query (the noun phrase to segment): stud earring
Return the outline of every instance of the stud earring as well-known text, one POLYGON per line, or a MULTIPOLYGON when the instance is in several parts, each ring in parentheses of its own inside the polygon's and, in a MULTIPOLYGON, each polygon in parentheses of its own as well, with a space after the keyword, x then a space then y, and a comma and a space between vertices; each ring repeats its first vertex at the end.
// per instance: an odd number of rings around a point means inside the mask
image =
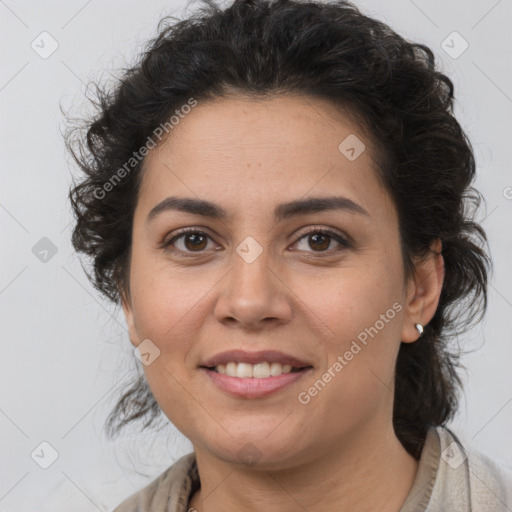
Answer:
POLYGON ((421 336, 424 330, 423 326, 421 324, 417 323, 415 323, 415 327, 419 333, 420 337, 421 336))

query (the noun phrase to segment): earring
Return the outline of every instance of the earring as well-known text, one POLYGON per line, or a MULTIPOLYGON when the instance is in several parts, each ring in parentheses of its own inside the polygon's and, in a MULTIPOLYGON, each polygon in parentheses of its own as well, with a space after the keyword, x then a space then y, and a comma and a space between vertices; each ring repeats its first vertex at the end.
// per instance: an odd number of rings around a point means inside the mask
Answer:
POLYGON ((420 337, 421 336, 424 330, 423 326, 421 324, 417 323, 415 323, 415 327, 419 333, 420 337))

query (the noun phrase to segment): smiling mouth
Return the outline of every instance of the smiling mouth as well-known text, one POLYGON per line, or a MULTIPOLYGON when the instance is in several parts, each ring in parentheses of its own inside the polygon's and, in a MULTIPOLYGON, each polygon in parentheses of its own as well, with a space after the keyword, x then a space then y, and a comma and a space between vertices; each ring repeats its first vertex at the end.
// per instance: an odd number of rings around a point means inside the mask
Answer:
POLYGON ((284 374, 297 373, 307 369, 312 368, 312 366, 294 367, 288 364, 283 364, 276 362, 262 362, 257 364, 243 363, 233 361, 226 364, 220 364, 216 366, 208 367, 202 367, 213 372, 229 377, 263 379, 277 377, 284 374))

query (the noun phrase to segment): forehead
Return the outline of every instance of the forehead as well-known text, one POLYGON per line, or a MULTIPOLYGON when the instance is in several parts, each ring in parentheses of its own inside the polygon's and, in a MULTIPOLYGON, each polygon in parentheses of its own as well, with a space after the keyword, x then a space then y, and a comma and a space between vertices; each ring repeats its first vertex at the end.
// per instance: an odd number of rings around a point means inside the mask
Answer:
POLYGON ((283 159, 295 155, 295 160, 305 155, 308 159, 324 154, 324 160, 328 159, 330 153, 335 150, 336 157, 340 156, 338 146, 349 134, 356 137, 366 145, 365 155, 369 160, 372 143, 357 124, 351 119, 352 113, 326 100, 298 94, 253 98, 245 96, 231 96, 199 102, 190 112, 179 119, 174 115, 175 124, 166 141, 150 154, 149 160, 154 159, 157 153, 174 148, 167 156, 194 159, 211 156, 215 157, 216 153, 222 152, 224 158, 241 158, 249 156, 253 162, 261 145, 268 149, 267 155, 262 154, 258 155, 267 159, 274 157, 283 159), (279 153, 271 152, 279 148, 279 153))
POLYGON ((372 144, 357 124, 328 101, 301 95, 289 95, 258 99, 239 96, 198 103, 188 114, 182 116, 165 140, 148 154, 144 162, 142 185, 139 197, 140 207, 147 211, 169 195, 212 199, 224 205, 229 214, 232 209, 247 209, 256 202, 262 207, 280 203, 309 195, 324 196, 330 194, 343 195, 362 205, 367 210, 389 207, 389 198, 377 176, 372 144))

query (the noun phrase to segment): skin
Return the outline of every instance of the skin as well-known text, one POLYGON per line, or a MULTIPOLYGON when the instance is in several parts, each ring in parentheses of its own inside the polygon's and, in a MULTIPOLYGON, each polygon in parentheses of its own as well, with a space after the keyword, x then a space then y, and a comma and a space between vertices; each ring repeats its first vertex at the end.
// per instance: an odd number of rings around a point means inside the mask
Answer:
POLYGON ((188 505, 199 512, 328 510, 397 511, 406 499, 416 474, 417 462, 407 453, 395 435, 392 425, 394 365, 401 342, 412 343, 420 336, 414 324, 426 325, 436 312, 444 275, 440 240, 433 241, 428 257, 416 263, 416 274, 405 282, 400 247, 398 217, 389 194, 381 185, 375 172, 370 141, 356 125, 325 101, 293 94, 259 100, 238 96, 200 103, 171 131, 171 136, 148 154, 134 218, 129 288, 121 301, 134 346, 149 338, 160 350, 160 356, 143 368, 152 392, 167 417, 193 443, 202 486, 188 505), (308 361, 314 369, 305 377, 272 395, 257 399, 232 397, 217 388, 198 367, 208 357, 229 349, 261 350, 277 349, 308 361), (369 212, 367 216, 341 211, 311 213, 275 223, 272 213, 277 204, 309 196, 346 196, 369 212), (307 405, 296 398, 325 373, 365 328, 372 326, 396 302, 402 308, 307 405), (170 195, 211 200, 228 211, 226 220, 212 219, 178 211, 165 211, 147 223, 148 211, 170 195), (208 235, 199 248, 186 236, 174 242, 177 254, 158 246, 183 227, 195 227, 208 235), (355 161, 349 161, 337 147, 351 133, 364 142, 367 148, 355 161), (353 242, 346 248, 330 237, 323 244, 304 234, 311 228, 333 229, 353 242), (250 264, 235 251, 248 235, 254 238, 264 251, 250 264), (253 464, 242 463, 238 453, 251 442, 260 454, 253 464))

